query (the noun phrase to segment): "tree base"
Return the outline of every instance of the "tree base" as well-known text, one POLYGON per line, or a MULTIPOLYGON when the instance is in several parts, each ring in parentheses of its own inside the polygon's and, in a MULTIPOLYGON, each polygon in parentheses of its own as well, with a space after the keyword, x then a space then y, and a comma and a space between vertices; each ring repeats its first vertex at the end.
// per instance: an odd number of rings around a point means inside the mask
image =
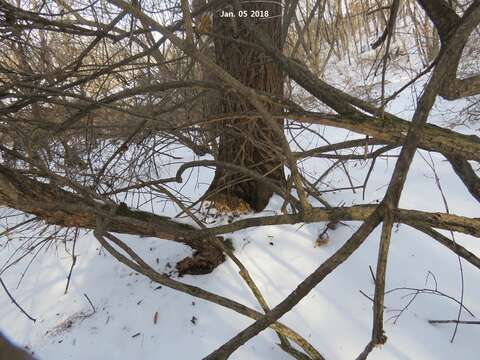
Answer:
POLYGON ((207 209, 215 209, 218 213, 223 214, 244 214, 253 212, 252 208, 248 202, 238 197, 230 195, 222 194, 221 193, 207 196, 206 200, 208 203, 207 209))

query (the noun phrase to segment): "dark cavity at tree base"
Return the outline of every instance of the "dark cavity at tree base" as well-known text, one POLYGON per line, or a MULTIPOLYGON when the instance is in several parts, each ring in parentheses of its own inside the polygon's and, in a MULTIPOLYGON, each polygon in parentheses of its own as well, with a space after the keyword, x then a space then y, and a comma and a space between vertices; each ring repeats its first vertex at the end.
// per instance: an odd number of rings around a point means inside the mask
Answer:
POLYGON ((180 261, 176 264, 176 268, 180 276, 187 274, 194 275, 198 275, 211 273, 216 267, 225 261, 225 256, 222 250, 212 246, 212 248, 207 249, 203 249, 199 251, 195 251, 191 257, 187 257, 180 261))

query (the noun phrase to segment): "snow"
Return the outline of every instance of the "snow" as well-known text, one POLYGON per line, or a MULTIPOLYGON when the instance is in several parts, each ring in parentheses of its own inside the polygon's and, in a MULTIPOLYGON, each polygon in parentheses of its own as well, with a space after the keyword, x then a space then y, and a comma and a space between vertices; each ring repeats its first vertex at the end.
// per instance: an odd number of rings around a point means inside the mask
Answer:
MULTIPOLYGON (((1 276, 17 300, 38 321, 33 325, 3 296, 0 311, 0 328, 20 344, 28 346, 41 359, 155 359, 159 358, 198 359, 210 352, 250 323, 249 319, 221 307, 163 287, 156 290, 158 285, 131 271, 104 252, 91 234, 86 234, 78 240, 76 252, 79 256, 68 294, 63 294, 71 259, 60 249, 50 248, 34 260, 20 287, 14 289, 24 266, 16 266, 1 276), (95 313, 83 294, 87 294, 95 308, 95 313), (156 311, 158 315, 157 325, 153 321, 156 311)), ((372 305, 358 290, 372 296, 374 287, 368 266, 375 267, 379 233, 378 228, 353 256, 328 277, 281 321, 302 334, 328 359, 350 359, 357 356, 370 337, 372 305)), ((330 241, 325 245, 314 247, 314 243, 324 223, 258 227, 227 235, 233 239, 237 257, 245 264, 272 307, 291 292, 300 281, 333 253, 349 236, 358 224, 341 225, 330 233, 330 241)), ((455 319, 458 309, 457 303, 442 297, 425 294, 419 295, 394 326, 391 320, 386 322, 387 344, 372 354, 371 359, 425 359, 478 359, 478 348, 473 345, 480 334, 480 328, 474 325, 461 326, 453 344, 449 342, 454 326, 428 324, 427 319, 455 319)), ((457 257, 433 240, 402 224, 393 234, 387 279, 387 289, 402 287, 424 288, 427 272, 434 273, 440 290, 456 298, 460 297, 460 282, 457 257)), ((202 276, 186 276, 180 280, 232 298, 258 310, 258 306, 239 276, 233 262, 227 261, 211 274, 202 276)), ((417 155, 400 206, 431 211, 442 209, 442 202, 431 173, 422 158, 417 155)), ((189 254, 189 249, 175 243, 158 239, 119 235, 160 271, 170 271, 168 267, 189 254)), ((452 212, 470 216, 478 215, 479 207, 466 192, 447 164, 436 155, 436 166, 452 212)), ((288 359, 275 344, 279 341, 271 330, 267 330, 234 353, 233 359, 288 359)), ((475 314, 479 314, 480 274, 471 264, 463 262, 465 279, 465 305, 475 314)), ((393 167, 392 162, 382 164, 371 180, 372 199, 381 197, 382 187, 393 167)), ((399 291, 386 295, 386 319, 395 314, 389 310, 402 308, 410 298, 401 298, 410 292, 399 291)), ((480 256, 480 243, 472 237, 457 234, 455 239, 480 256)), ((273 197, 264 215, 281 208, 281 199, 273 197)), ((17 244, 9 242, 0 252, 3 262, 17 244)), ((361 201, 361 194, 344 194, 343 200, 361 201)))
MULTIPOLYGON (((230 310, 158 285, 122 265, 102 250, 91 233, 83 233, 77 241, 76 249, 77 259, 68 293, 63 294, 72 259, 61 245, 45 247, 33 260, 31 255, 0 275, 18 302, 37 320, 34 324, 23 316, 4 294, 0 299, 0 330, 20 345, 29 347, 39 359, 180 359, 201 359, 253 321, 230 310), (31 260, 28 271, 23 278, 23 272, 31 260)), ((380 230, 378 227, 356 253, 323 281, 291 311, 280 320, 304 336, 328 359, 353 359, 360 353, 370 338, 372 322, 372 302, 360 292, 372 297, 374 288, 369 266, 375 270, 380 230)), ((225 235, 233 240, 236 256, 244 263, 272 308, 286 297, 301 281, 339 248, 358 227, 358 223, 348 222, 329 232, 329 242, 316 248, 314 242, 326 223, 269 226, 252 228, 225 235)), ((394 323, 393 317, 409 302, 411 291, 397 290, 386 295, 385 329, 388 339, 386 344, 372 353, 369 359, 478 359, 480 327, 476 325, 461 325, 453 343, 450 342, 454 326, 449 324, 431 325, 429 319, 456 319, 459 305, 446 297, 421 293, 394 323)), ((462 296, 458 257, 428 237, 405 225, 394 228, 387 272, 387 290, 402 287, 435 289, 458 299, 462 296)), ((426 151, 419 151, 414 160, 399 207, 430 211, 446 211, 431 169, 426 162, 431 160, 426 151)), ((179 280, 231 298, 260 311, 260 307, 242 281, 233 262, 228 260, 209 275, 185 276, 179 280)), ((171 272, 176 262, 191 253, 187 247, 169 241, 118 234, 158 271, 171 272)), ((480 207, 465 189, 446 161, 437 153, 432 155, 451 213, 478 218, 480 207)), ((394 158, 378 160, 363 201, 361 191, 325 192, 325 198, 333 204, 373 203, 382 198, 394 167, 394 158)), ((231 359, 291 359, 276 345, 278 339, 273 331, 266 330, 236 351, 231 359)), ((476 315, 480 314, 480 272, 464 260, 464 305, 476 315)), ((203 193, 212 175, 211 171, 192 169, 193 177, 185 173, 182 193, 197 196, 203 193)), ((412 115, 413 91, 406 91, 389 106, 389 110, 406 118, 412 115)), ((23 239, 3 237, 0 241, 0 264, 5 264, 23 239)), ((431 119, 445 126, 445 112, 462 104, 438 100, 431 119)), ((313 176, 328 168, 330 161, 309 158, 301 164, 313 176)), ((331 142, 359 137, 344 130, 318 127, 331 142)), ((480 242, 471 236, 455 233, 456 241, 480 257, 480 242)), ((370 163, 358 162, 349 168, 356 183, 361 183, 370 163)), ((349 185, 341 169, 337 169, 323 187, 349 185)), ((251 216, 271 215, 280 209, 283 201, 275 195, 265 211, 251 216)), ((387 94, 399 88, 407 80, 397 73, 387 85, 387 94)), ((173 216, 176 210, 157 199, 155 211, 173 216)), ((173 175, 179 163, 166 169, 165 177, 173 175)), ((306 134, 303 140, 311 146, 311 135, 306 134)), ((472 320, 464 310, 461 319, 472 320)))

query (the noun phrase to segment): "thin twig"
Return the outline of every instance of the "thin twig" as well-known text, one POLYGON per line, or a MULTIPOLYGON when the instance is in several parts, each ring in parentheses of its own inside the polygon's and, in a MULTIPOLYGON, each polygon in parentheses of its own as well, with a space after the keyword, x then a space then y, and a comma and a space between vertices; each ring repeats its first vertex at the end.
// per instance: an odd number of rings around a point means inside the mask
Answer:
POLYGON ((93 315, 96 311, 96 310, 92 302, 86 293, 83 294, 84 296, 87 300, 92 308, 93 312, 92 313, 93 315))
POLYGON ((8 290, 0 276, 0 283, 4 289, 7 295, 17 308, 29 319, 34 322, 36 322, 36 319, 32 317, 21 307, 8 290))

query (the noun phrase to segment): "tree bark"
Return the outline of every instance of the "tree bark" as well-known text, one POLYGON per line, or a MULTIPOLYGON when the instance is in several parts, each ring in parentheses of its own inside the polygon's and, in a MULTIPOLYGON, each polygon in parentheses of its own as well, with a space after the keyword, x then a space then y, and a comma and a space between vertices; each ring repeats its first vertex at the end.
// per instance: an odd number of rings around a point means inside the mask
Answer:
MULTIPOLYGON (((245 22, 250 21, 258 30, 270 35, 272 42, 277 49, 281 50, 281 5, 271 2, 249 2, 242 0, 241 2, 248 18, 242 17, 238 11, 227 7, 222 10, 233 13, 234 17, 222 17, 222 11, 216 12, 213 17, 213 31, 217 36, 214 41, 216 63, 245 85, 279 97, 283 96, 283 74, 281 68, 258 47, 256 38, 247 28, 245 22), (253 15, 265 15, 262 17, 250 17, 253 15)), ((285 184, 285 179, 279 139, 275 136, 274 132, 263 119, 239 118, 225 120, 216 124, 215 132, 218 139, 218 147, 217 160, 241 166, 254 171, 281 185, 285 184)), ((264 209, 274 191, 263 183, 246 177, 242 174, 221 168, 216 170, 214 179, 207 193, 206 199, 211 201, 217 209, 229 211, 236 210, 251 210, 260 211, 264 209)), ((256 109, 248 101, 239 97, 235 94, 227 93, 218 102, 212 112, 219 117, 225 114, 248 112, 256 109)), ((278 112, 282 110, 279 105, 265 104, 269 111, 278 112)), ((278 121, 283 125, 283 120, 278 121)))

